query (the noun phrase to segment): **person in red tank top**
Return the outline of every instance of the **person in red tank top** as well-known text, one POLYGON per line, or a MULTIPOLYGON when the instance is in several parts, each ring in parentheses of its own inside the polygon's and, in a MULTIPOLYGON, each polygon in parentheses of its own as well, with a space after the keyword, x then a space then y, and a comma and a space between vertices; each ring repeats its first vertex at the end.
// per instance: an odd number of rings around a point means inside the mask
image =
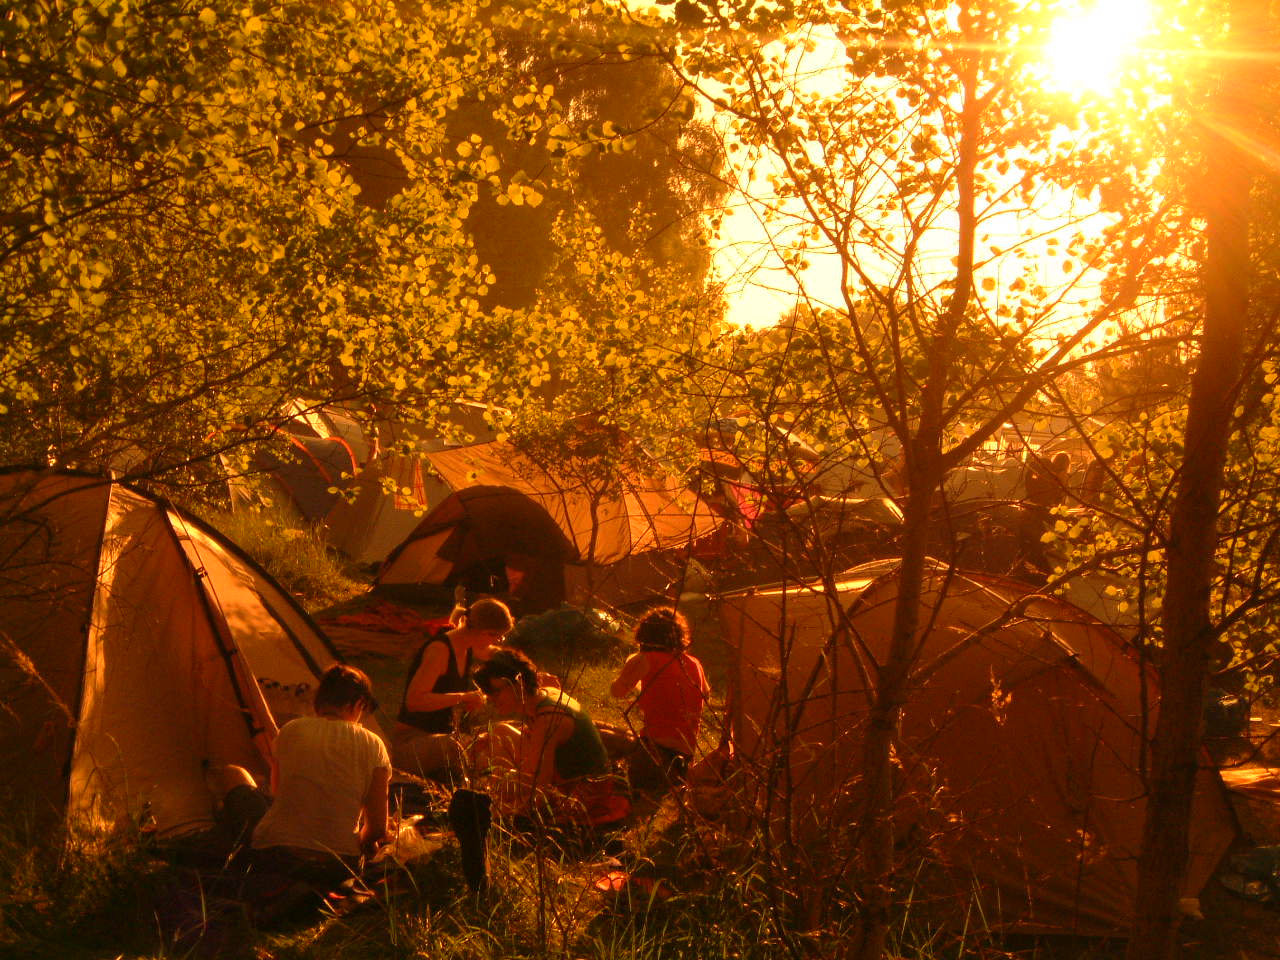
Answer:
POLYGON ((611 686, 611 695, 622 700, 631 697, 638 685, 641 691, 626 712, 638 707, 642 721, 639 745, 630 758, 631 785, 643 789, 658 789, 683 780, 690 759, 695 751, 703 707, 711 691, 701 662, 686 651, 691 639, 688 624, 683 615, 670 606, 650 609, 637 623, 635 636, 641 650, 627 660, 611 686))

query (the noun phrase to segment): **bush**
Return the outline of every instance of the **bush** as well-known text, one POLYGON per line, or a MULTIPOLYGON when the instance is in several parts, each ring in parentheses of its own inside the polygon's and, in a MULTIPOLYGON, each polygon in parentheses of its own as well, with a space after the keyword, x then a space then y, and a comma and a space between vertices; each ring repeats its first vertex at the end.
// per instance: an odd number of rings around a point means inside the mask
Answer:
POLYGON ((154 945, 154 923, 148 921, 155 888, 155 864, 136 830, 103 830, 77 824, 59 826, 45 836, 34 837, 29 826, 8 820, 0 825, 0 904, 0 948, 33 955, 67 955, 101 942, 151 949, 154 945))
POLYGON ((585 664, 620 662, 631 649, 623 625, 601 612, 564 605, 557 609, 521 618, 507 640, 507 644, 526 654, 540 666, 553 671, 567 673, 585 664))

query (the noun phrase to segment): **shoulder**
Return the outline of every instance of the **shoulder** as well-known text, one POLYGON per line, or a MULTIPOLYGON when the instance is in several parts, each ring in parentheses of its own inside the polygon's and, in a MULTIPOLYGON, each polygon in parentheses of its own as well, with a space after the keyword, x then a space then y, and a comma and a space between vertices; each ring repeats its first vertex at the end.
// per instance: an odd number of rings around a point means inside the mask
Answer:
POLYGON ((350 729, 350 735, 354 748, 365 755, 377 766, 389 766, 389 757, 386 746, 381 737, 367 728, 359 724, 352 723, 348 725, 350 729))
POLYGON ((649 661, 647 655, 647 651, 640 651, 630 655, 623 664, 620 671, 620 675, 634 674, 638 672, 647 669, 649 661))
POLYGON ((539 691, 539 698, 536 712, 536 716, 573 715, 581 712, 581 707, 578 702, 563 691, 555 688, 544 688, 539 691))
POLYGON ((687 653, 683 653, 682 658, 688 666, 700 672, 704 670, 703 665, 699 658, 687 653))
POLYGON ((427 639, 425 643, 419 648, 418 655, 419 665, 444 663, 448 658, 450 651, 450 645, 447 635, 437 635, 427 639))
POLYGON ((291 740, 305 738, 313 733, 322 721, 318 717, 309 715, 297 717, 287 722, 279 731, 277 740, 291 740))
POLYGON ((279 729, 275 741, 275 747, 277 751, 284 746, 305 736, 305 730, 308 725, 306 721, 314 718, 306 717, 298 717, 286 723, 279 729))
POLYGON ((448 629, 441 628, 428 636, 425 641, 421 649, 425 652, 434 649, 448 648, 450 644, 450 638, 448 629))
POLYGON ((314 716, 303 716, 290 721, 281 728, 276 738, 274 748, 277 757, 305 758, 324 748, 329 731, 330 722, 314 716))

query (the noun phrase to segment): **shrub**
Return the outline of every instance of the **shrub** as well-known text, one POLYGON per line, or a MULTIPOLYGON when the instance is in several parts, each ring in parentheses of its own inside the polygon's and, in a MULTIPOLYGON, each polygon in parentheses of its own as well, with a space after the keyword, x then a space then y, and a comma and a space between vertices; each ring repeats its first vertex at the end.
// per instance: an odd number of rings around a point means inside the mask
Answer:
POLYGON ((7 820, 0 824, 0 935, 0 946, 20 954, 31 950, 33 955, 62 955, 103 942, 149 949, 154 946, 155 924, 148 921, 155 890, 156 865, 135 829, 109 831, 72 823, 35 838, 29 825, 7 820))
POLYGON ((525 653, 541 667, 561 673, 569 673, 585 664, 620 662, 629 650, 626 632, 619 622, 596 610, 585 610, 565 605, 557 609, 521 618, 507 640, 507 644, 525 653))

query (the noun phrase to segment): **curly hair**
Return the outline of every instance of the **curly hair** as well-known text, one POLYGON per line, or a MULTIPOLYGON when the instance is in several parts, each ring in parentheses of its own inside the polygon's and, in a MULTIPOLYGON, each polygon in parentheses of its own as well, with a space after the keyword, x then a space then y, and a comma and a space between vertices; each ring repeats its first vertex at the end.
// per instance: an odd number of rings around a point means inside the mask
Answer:
POLYGON ((686 617, 673 607, 665 606, 651 609, 644 614, 637 623, 635 630, 635 638, 641 649, 672 651, 681 651, 687 648, 691 641, 690 630, 686 617))

